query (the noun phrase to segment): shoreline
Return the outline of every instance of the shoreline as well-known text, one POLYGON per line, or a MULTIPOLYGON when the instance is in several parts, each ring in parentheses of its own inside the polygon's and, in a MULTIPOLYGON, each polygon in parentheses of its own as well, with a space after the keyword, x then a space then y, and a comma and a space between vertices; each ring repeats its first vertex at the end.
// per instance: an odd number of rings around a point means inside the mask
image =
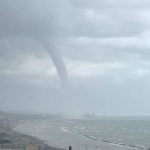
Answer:
POLYGON ((11 127, 15 124, 11 124, 9 121, 9 120, 3 118, 2 120, 0 117, 0 149, 25 149, 26 146, 32 144, 37 145, 39 148, 39 150, 65 150, 61 148, 53 147, 47 144, 43 141, 35 137, 29 135, 23 134, 13 130, 13 127, 11 127))

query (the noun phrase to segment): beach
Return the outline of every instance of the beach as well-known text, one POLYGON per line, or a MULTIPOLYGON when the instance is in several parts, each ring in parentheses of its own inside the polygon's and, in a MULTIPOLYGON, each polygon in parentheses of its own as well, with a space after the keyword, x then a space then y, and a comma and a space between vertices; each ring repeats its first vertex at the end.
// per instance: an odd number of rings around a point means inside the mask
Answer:
POLYGON ((14 119, 13 121, 11 120, 10 122, 9 118, 5 117, 1 117, 0 120, 0 149, 25 149, 26 146, 30 144, 33 144, 38 146, 40 150, 61 150, 61 148, 52 147, 47 144, 45 143, 47 142, 38 139, 38 138, 31 136, 23 134, 13 130, 14 124, 14 119))

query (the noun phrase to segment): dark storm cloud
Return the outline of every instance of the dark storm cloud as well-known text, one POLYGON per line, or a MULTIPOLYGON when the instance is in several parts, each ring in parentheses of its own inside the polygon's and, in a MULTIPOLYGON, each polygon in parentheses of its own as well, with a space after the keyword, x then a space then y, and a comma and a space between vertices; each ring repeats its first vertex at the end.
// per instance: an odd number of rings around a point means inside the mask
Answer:
POLYGON ((45 1, 37 0, 25 0, 27 1, 21 0, 12 0, 14 1, 8 0, 1 0, 0 3, 0 15, 1 27, 0 29, 1 37, 4 36, 34 36, 38 34, 46 36, 55 36, 61 32, 58 32, 65 28, 65 25, 63 29, 63 24, 64 23, 60 22, 61 17, 65 17, 65 13, 61 14, 61 12, 65 9, 59 9, 62 5, 53 1, 43 0, 45 1))
MULTIPOLYGON (((12 49, 12 45, 9 43, 7 39, 10 38, 16 37, 20 39, 30 38, 32 41, 31 37, 37 40, 43 47, 45 49, 48 51, 55 65, 59 75, 63 82, 66 80, 67 76, 67 72, 64 64, 62 59, 59 55, 59 53, 57 53, 55 48, 51 46, 55 38, 63 35, 63 34, 65 26, 63 28, 63 24, 59 23, 60 17, 61 12, 55 13, 60 10, 59 8, 60 6, 54 2, 45 0, 44 2, 32 0, 33 1, 21 1, 15 0, 17 1, 1 1, 1 6, 2 8, 0 13, 1 15, 1 23, 2 21, 0 33, 2 39, 6 41, 4 43, 8 49, 12 49)), ((64 20, 62 21, 65 21, 65 13, 63 13, 64 15, 64 20)))
POLYGON ((143 0, 131 0, 133 1, 125 0, 120 0, 122 1, 114 0, 95 0, 94 3, 92 1, 88 0, 72 0, 72 1, 76 6, 81 8, 85 7, 97 9, 110 9, 108 8, 114 9, 112 8, 117 9, 115 8, 122 9, 122 8, 129 9, 129 8, 134 9, 134 8, 137 9, 139 8, 142 9, 140 8, 145 9, 150 7, 150 5, 149 7, 150 3, 149 0, 141 1, 143 0))
MULTIPOLYGON (((22 105, 24 110, 31 110, 35 109, 38 111, 57 111, 62 109, 67 112, 77 112, 76 108, 79 108, 79 112, 95 111, 102 114, 106 111, 105 106, 112 113, 124 113, 128 114, 149 113, 148 106, 149 88, 150 60, 149 62, 150 55, 149 51, 150 45, 150 23, 149 19, 150 13, 150 0, 97 0, 93 1, 89 0, 0 0, 0 87, 1 91, 0 98, 0 108, 7 109, 19 109, 22 105), (53 50, 57 49, 64 56, 70 79, 73 86, 68 89, 58 89, 59 82, 56 76, 56 71, 48 57, 49 48, 53 50), (30 101, 33 105, 29 108, 30 101), (48 42, 45 44, 41 39, 48 42), (14 102, 11 106, 10 100, 14 102), (135 108, 132 106, 137 102, 135 108), (140 100, 144 98, 144 103, 140 100), (145 109, 143 104, 146 104, 145 109)), ((60 64, 63 62, 55 60, 60 64)))
MULTIPOLYGON (((61 1, 43 0, 45 1, 37 0, 26 0, 28 1, 20 0, 0 0, 0 18, 1 22, 0 31, 1 43, 5 44, 6 42, 3 43, 3 40, 9 42, 10 46, 15 46, 13 52, 15 49, 18 54, 18 49, 24 53, 31 53, 31 51, 38 51, 34 49, 41 49, 38 39, 39 36, 45 37, 50 40, 51 44, 55 42, 62 49, 61 44, 66 43, 68 38, 77 39, 81 37, 85 37, 90 38, 93 43, 90 48, 85 46, 87 53, 93 50, 93 54, 97 55, 95 48, 94 49, 95 44, 94 39, 99 38, 103 40, 103 38, 119 38, 126 37, 137 36, 143 32, 148 28, 140 22, 139 14, 143 12, 149 6, 149 2, 140 0, 131 2, 122 0, 121 2, 112 0, 104 1, 104 0, 92 2, 90 1, 84 1, 79 0, 75 1, 71 0, 61 1)), ((68 54, 72 51, 71 53, 75 53, 79 57, 88 57, 84 53, 79 55, 73 47, 69 48, 64 47, 63 51, 67 53, 66 54, 69 58, 68 54)), ((106 48, 103 48, 103 42, 99 47, 99 53, 104 53, 100 50, 103 49, 109 53, 113 47, 106 48)), ((75 47, 80 47, 80 42, 78 45, 77 41, 75 47)), ((82 52, 82 46, 81 48, 81 54, 82 52)))
MULTIPOLYGON (((43 1, 39 0, 1 0, 0 3, 0 44, 1 59, 8 59, 8 63, 12 59, 22 60, 18 57, 24 57, 34 56, 40 59, 45 57, 46 55, 45 49, 40 40, 42 38, 49 42, 52 48, 62 52, 65 57, 69 59, 79 60, 92 62, 93 61, 129 61, 133 58, 136 62, 137 57, 141 59, 149 58, 149 51, 148 53, 149 46, 148 42, 150 37, 142 35, 149 33, 149 22, 147 21, 149 12, 147 8, 150 7, 149 1, 124 1, 126 0, 118 1, 114 0, 100 1, 96 0, 95 2, 80 0, 65 0, 60 1, 44 0, 43 1)), ((2 66, 8 66, 7 60, 2 66)))

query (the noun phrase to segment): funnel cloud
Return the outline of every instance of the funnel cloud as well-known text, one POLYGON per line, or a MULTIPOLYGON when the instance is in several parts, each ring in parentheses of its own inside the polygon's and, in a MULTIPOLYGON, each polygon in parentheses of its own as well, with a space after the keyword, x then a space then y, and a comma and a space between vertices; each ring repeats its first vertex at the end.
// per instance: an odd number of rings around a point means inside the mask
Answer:
MULTIPOLYGON (((62 6, 59 3, 47 0, 42 1, 40 0, 24 0, 26 1, 15 0, 11 1, 7 0, 1 0, 0 3, 0 23, 1 21, 0 30, 0 40, 6 39, 4 40, 8 42, 4 42, 6 48, 8 49, 12 48, 15 49, 15 48, 19 49, 20 53, 24 51, 30 51, 26 49, 35 49, 34 45, 29 44, 27 48, 24 48, 24 44, 22 44, 22 40, 31 42, 29 41, 31 40, 38 41, 36 49, 38 48, 39 45, 42 44, 42 47, 47 51, 51 58, 54 64, 57 71, 58 75, 61 80, 63 84, 68 81, 67 80, 67 71, 62 57, 59 53, 59 50, 57 50, 53 43, 57 41, 63 34, 64 38, 66 36, 61 31, 65 32, 62 26, 62 23, 59 23, 61 17, 62 19, 65 15, 60 8, 62 6), (51 7, 52 6, 56 9, 52 9, 51 7), (17 45, 21 45, 20 47, 17 45), (40 43, 39 41, 40 38, 40 43), (51 40, 46 40, 49 39, 51 40), (16 44, 11 44, 14 43, 16 44)), ((36 50, 35 51, 36 54, 36 50)))
POLYGON ((81 114, 88 113, 118 115, 150 115, 150 91, 150 18, 150 1, 146 0, 93 0, 95 1, 87 0, 0 0, 0 110, 19 110, 40 112, 45 113, 62 112, 70 114, 81 114))
POLYGON ((65 85, 67 82, 67 77, 68 79, 67 74, 67 70, 65 64, 64 64, 62 56, 61 56, 55 47, 51 46, 50 42, 49 41, 45 39, 42 39, 40 40, 42 45, 47 51, 53 61, 54 64, 56 68, 58 74, 61 80, 63 85, 65 85))

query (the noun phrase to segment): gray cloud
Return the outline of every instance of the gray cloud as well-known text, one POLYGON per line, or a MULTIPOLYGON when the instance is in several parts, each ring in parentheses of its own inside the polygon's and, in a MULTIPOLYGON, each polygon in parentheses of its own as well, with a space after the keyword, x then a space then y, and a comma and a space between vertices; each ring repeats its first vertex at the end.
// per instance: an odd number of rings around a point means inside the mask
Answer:
POLYGON ((148 103, 149 92, 150 56, 149 50, 150 30, 149 14, 150 2, 147 0, 120 0, 95 0, 94 2, 90 0, 35 0, 1 0, 0 3, 0 87, 0 109, 18 109, 22 105, 24 110, 29 110, 53 112, 59 111, 74 112, 76 113, 80 112, 95 111, 100 114, 108 111, 113 114, 149 114, 148 103), (58 50, 64 58, 71 84, 70 89, 58 89, 59 81, 54 67, 52 62, 49 58, 46 50, 39 39, 45 38, 52 48, 58 50), (35 105, 28 106, 29 101, 35 105), (13 100, 13 105, 8 103, 13 100), (144 98, 144 102, 140 101, 144 98), (75 108, 79 108, 78 112, 75 108), (135 107, 132 106, 136 103, 135 107))

